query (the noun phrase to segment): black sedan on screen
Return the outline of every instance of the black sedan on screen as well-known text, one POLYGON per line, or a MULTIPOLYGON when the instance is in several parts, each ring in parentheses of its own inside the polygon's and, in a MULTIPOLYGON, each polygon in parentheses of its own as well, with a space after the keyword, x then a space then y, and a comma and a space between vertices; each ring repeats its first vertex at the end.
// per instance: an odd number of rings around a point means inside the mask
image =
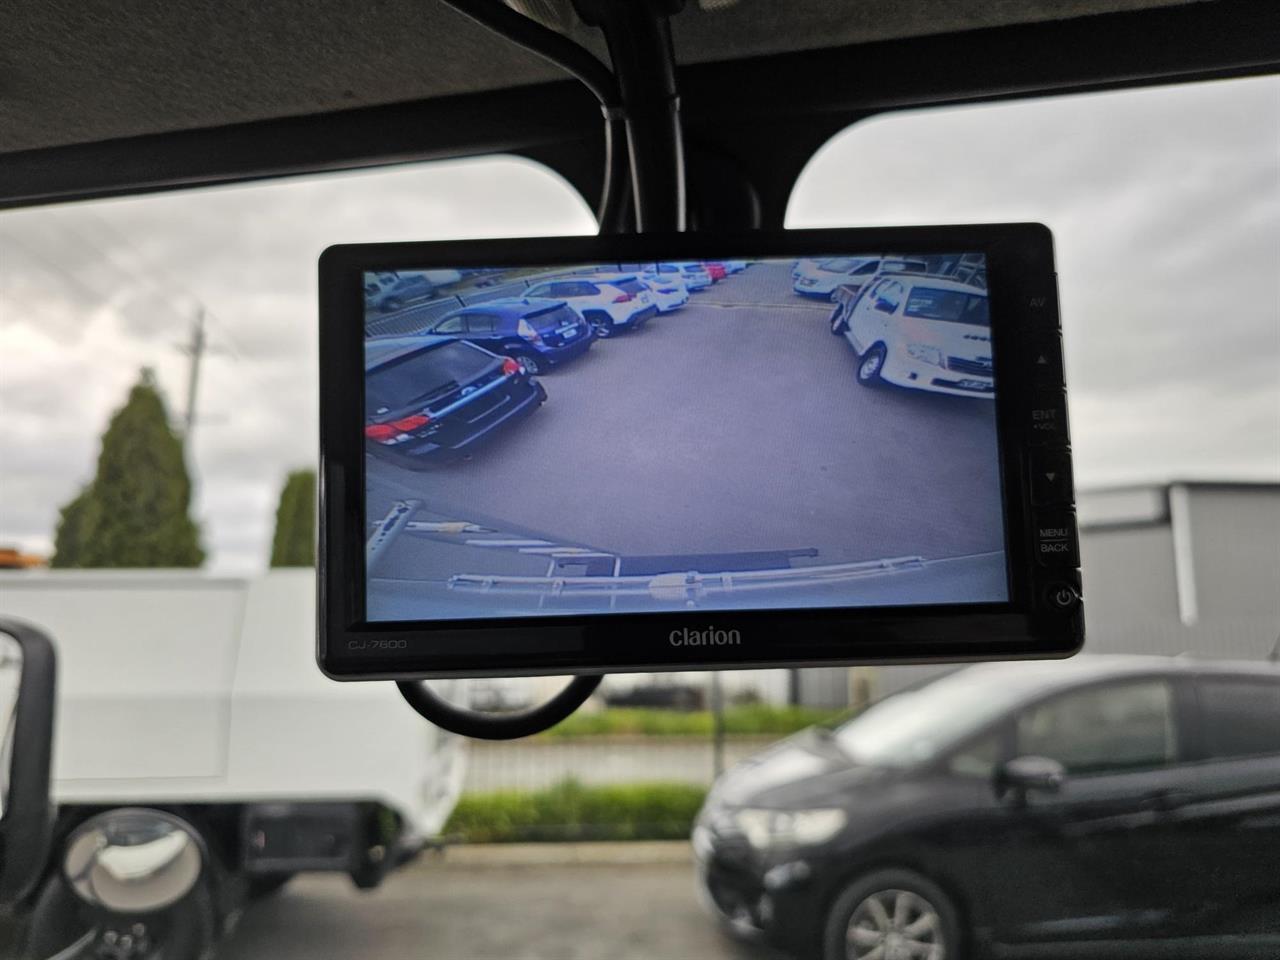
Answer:
POLYGON ((375 455, 411 467, 464 454, 495 431, 530 414, 547 399, 545 390, 518 359, 497 355, 466 341, 443 337, 377 337, 365 342, 366 412, 365 436, 367 449, 375 455))
POLYGON ((1280 956, 1280 664, 1209 662, 1165 658, 1085 655, 1066 662, 987 664, 967 668, 885 699, 836 729, 809 729, 732 768, 714 785, 694 828, 693 841, 703 897, 731 930, 764 938, 799 955, 845 960, 954 960, 984 956, 1219 956, 1206 950, 1229 943, 1232 956, 1280 956))
POLYGON ((499 298, 456 310, 433 322, 425 332, 435 335, 459 338, 503 355, 516 357, 529 373, 535 375, 587 352, 596 337, 590 325, 562 300, 538 298, 499 298))

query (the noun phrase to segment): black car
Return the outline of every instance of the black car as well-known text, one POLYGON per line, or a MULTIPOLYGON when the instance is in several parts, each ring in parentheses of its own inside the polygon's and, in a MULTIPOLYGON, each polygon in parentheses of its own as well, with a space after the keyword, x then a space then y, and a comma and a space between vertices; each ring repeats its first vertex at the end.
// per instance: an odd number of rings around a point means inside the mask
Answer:
POLYGON ((584 354, 595 339, 591 326, 563 301, 538 298, 500 298, 456 310, 433 322, 425 332, 435 335, 459 338, 498 353, 518 358, 530 374, 537 375, 546 368, 584 354))
POLYGON ((366 443, 370 452, 410 467, 464 452, 498 428, 534 412, 547 398, 543 387, 516 358, 500 356, 465 341, 441 337, 387 337, 365 341, 366 395, 366 443))
POLYGON ((967 668, 885 699, 834 730, 809 729, 732 768, 714 785, 692 834, 702 888, 713 908, 732 929, 756 934, 794 953, 846 960, 954 960, 984 955, 1085 956, 1280 956, 1280 665, 1087 655, 1065 662, 988 664, 967 668))

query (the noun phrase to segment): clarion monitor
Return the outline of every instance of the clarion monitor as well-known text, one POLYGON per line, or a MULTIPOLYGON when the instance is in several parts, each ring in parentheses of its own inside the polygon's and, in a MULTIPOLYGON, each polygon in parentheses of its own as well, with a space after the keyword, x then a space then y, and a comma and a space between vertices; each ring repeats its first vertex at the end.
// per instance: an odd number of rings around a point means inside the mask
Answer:
POLYGON ((536 674, 1066 656, 1083 643, 1083 612, 1051 234, 1037 224, 719 234, 692 234, 336 246, 320 258, 321 450, 319 664, 340 679, 536 674))

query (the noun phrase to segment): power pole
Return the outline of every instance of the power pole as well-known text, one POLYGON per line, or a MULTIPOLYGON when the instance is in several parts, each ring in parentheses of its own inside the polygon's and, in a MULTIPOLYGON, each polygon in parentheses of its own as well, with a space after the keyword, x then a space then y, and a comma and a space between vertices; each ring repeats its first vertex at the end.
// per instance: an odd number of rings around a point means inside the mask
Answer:
POLYGON ((197 305, 196 315, 192 326, 191 339, 187 344, 179 345, 178 349, 188 357, 189 363, 186 401, 183 420, 183 436, 185 445, 190 449, 195 422, 198 384, 201 361, 207 346, 205 330, 205 308, 201 305, 197 305))

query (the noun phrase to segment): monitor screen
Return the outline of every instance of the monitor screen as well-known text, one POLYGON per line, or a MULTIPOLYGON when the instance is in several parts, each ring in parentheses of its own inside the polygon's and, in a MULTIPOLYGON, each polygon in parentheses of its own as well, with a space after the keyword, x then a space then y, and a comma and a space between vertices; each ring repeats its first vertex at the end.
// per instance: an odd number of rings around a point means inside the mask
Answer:
POLYGON ((363 274, 366 620, 437 621, 600 614, 997 603, 1009 600, 986 262, 982 253, 919 254, 899 250, 777 259, 367 271, 363 274))

